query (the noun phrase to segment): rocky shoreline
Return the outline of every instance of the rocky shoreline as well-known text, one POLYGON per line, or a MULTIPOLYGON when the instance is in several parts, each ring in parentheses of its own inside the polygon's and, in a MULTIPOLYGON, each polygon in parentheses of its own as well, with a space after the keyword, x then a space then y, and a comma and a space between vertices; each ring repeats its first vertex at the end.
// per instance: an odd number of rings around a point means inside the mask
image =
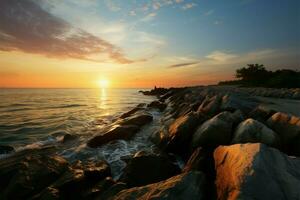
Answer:
MULTIPOLYGON (((92 149, 117 140, 129 140, 140 131, 143 126, 151 123, 153 117, 149 111, 154 109, 163 114, 160 120, 160 129, 152 133, 149 139, 156 147, 154 152, 137 151, 134 155, 121 158, 127 164, 118 180, 113 179, 109 164, 104 160, 70 163, 65 159, 55 153, 55 146, 44 147, 39 149, 26 150, 14 153, 6 158, 0 160, 0 199, 222 199, 300 199, 300 117, 286 113, 281 110, 270 109, 262 99, 257 96, 296 100, 300 100, 300 89, 279 89, 226 87, 222 86, 207 86, 203 87, 171 88, 156 88, 150 91, 140 91, 144 94, 157 96, 157 100, 147 105, 141 104, 123 114, 111 124, 104 128, 99 134, 94 136, 87 141, 87 146, 92 149), (183 161, 183 165, 178 164, 178 160, 183 161)), ((0 153, 14 152, 13 148, 6 146, 0 146, 0 153)), ((66 135, 63 142, 73 139, 71 135, 66 135)))

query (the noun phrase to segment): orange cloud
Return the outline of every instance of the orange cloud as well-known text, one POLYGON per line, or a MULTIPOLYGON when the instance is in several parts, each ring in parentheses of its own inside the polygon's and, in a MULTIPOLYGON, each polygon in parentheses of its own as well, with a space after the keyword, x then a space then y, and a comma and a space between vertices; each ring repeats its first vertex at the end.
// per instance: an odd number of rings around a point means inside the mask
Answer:
POLYGON ((44 10, 39 5, 32 1, 28 0, 24 0, 20 1, 16 0, 0 0, 0 51, 22 51, 28 53, 41 54, 49 57, 64 58, 71 58, 91 60, 89 56, 97 54, 103 54, 107 55, 114 61, 123 64, 128 64, 134 62, 124 56, 123 52, 117 47, 110 43, 83 30, 76 28, 62 19, 52 15, 44 10))

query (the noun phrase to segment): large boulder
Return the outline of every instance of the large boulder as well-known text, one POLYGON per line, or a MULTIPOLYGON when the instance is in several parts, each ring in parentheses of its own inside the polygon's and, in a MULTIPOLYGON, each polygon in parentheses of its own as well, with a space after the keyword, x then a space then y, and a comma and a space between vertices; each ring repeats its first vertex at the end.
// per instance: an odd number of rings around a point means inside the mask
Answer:
POLYGON ((132 109, 127 112, 123 113, 120 117, 122 119, 124 119, 128 117, 133 115, 134 114, 139 111, 144 110, 144 108, 138 105, 138 106, 132 109))
POLYGON ((231 134, 233 122, 232 114, 229 112, 225 111, 225 112, 220 113, 212 118, 203 123, 196 131, 193 136, 192 141, 192 147, 195 148, 201 146, 217 146, 223 144, 229 144, 229 143, 231 139, 231 134))
POLYGON ((166 110, 164 109, 168 106, 166 104, 159 101, 154 101, 150 103, 150 105, 149 103, 147 107, 150 108, 152 108, 157 109, 161 111, 166 110))
POLYGON ((145 125, 149 123, 153 120, 153 116, 150 114, 145 112, 143 113, 137 113, 137 114, 126 118, 122 121, 119 123, 122 125, 130 125, 141 126, 145 125))
POLYGON ((188 146, 190 142, 192 136, 196 128, 199 124, 201 120, 200 121, 199 115, 195 112, 191 112, 187 114, 178 118, 169 126, 168 133, 167 149, 172 152, 183 152, 184 150, 188 150, 188 146))
POLYGON ((129 160, 120 179, 123 182, 127 183, 127 185, 131 187, 140 186, 148 184, 153 183, 166 179, 179 173, 180 171, 177 165, 173 164, 170 160, 166 155, 159 155, 150 153, 139 152, 134 155, 132 159, 129 160))
POLYGON ((279 145, 280 139, 278 135, 272 130, 260 122, 253 119, 249 118, 239 124, 235 131, 233 136, 232 143, 263 143, 274 147, 278 147, 279 145))
POLYGON ((59 178, 68 168, 68 164, 66 160, 61 157, 57 156, 46 156, 32 152, 32 154, 24 154, 20 153, 6 159, 0 161, 0 186, 1 184, 0 193, 0 199, 25 199, 39 193, 46 187, 59 178))
POLYGON ((235 95, 231 94, 231 95, 228 94, 222 97, 220 109, 222 110, 229 111, 241 110, 243 113, 247 113, 257 106, 257 102, 248 97, 246 98, 243 96, 239 95, 235 95))
POLYGON ((6 145, 0 145, 0 154, 7 154, 15 152, 15 150, 12 146, 6 145))
POLYGON ((265 106, 260 105, 255 108, 248 114, 250 118, 252 118, 261 122, 264 123, 275 113, 277 112, 265 106))
POLYGON ((206 96, 205 98, 201 104, 198 109, 198 112, 201 112, 206 114, 212 116, 218 113, 219 112, 222 98, 222 96, 218 95, 216 95, 212 97, 206 96))
POLYGON ((175 200, 173 199, 182 200, 197 200, 206 199, 206 185, 205 176, 202 172, 194 171, 189 172, 181 174, 160 182, 140 187, 136 187, 128 189, 123 190, 111 199, 118 200, 125 200, 146 199, 154 199, 175 200))
POLYGON ((290 115, 285 113, 278 112, 274 114, 267 120, 267 125, 270 127, 279 134, 284 141, 284 142, 288 142, 300 134, 300 118, 293 116, 290 115))
POLYGON ((216 149, 214 153, 216 176, 217 195, 219 200, 234 199, 255 199, 259 200, 272 199, 300 199, 300 159, 290 157, 282 153, 278 150, 259 143, 253 144, 239 144, 228 146, 221 146, 216 149))
POLYGON ((119 125, 115 126, 106 132, 100 135, 98 135, 89 140, 87 144, 90 147, 94 148, 102 146, 102 145, 115 140, 124 139, 129 139, 133 137, 140 129, 138 126, 134 125, 119 125))

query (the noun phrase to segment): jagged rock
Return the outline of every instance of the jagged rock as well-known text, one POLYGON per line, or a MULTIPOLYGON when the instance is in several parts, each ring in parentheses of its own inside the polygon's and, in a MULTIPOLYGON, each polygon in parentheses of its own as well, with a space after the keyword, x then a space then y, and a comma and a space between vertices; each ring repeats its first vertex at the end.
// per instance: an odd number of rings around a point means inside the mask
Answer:
POLYGON ((170 178, 166 180, 156 183, 140 187, 136 187, 128 189, 123 190, 111 199, 118 200, 124 200, 147 199, 160 199, 171 200, 175 199, 180 200, 197 200, 206 199, 206 186, 205 175, 201 172, 193 171, 188 173, 184 173, 170 178))
POLYGON ((138 106, 134 108, 127 112, 122 114, 120 117, 122 119, 124 119, 130 116, 131 116, 137 112, 144 109, 143 107, 138 106))
POLYGON ((134 125, 120 125, 122 126, 117 125, 103 134, 96 136, 89 140, 87 144, 90 147, 95 148, 112 141, 122 139, 129 139, 133 137, 140 129, 138 126, 134 125))
POLYGON ((201 171, 205 173, 210 175, 213 173, 214 167, 214 163, 212 155, 212 151, 206 150, 208 149, 204 149, 201 147, 197 147, 199 148, 196 148, 185 165, 182 171, 183 172, 196 171, 201 171))
POLYGON ((192 141, 192 147, 195 148, 201 146, 217 146, 223 144, 229 144, 229 143, 231 139, 231 134, 233 122, 232 114, 229 112, 225 111, 225 112, 220 113, 212 118, 203 123, 196 131, 193 136, 192 141))
POLYGON ((131 116, 127 118, 120 122, 121 125, 129 125, 142 126, 146 124, 151 122, 153 120, 153 116, 151 114, 147 113, 140 113, 138 114, 137 114, 133 116, 131 116))
POLYGON ((263 123, 264 123, 277 111, 275 111, 271 109, 266 108, 268 107, 258 106, 249 113, 249 117, 259 121, 263 123))
POLYGON ((279 112, 278 112, 273 115, 267 120, 267 125, 277 133, 278 133, 283 141, 287 144, 296 137, 300 134, 300 118, 283 113, 279 112))
POLYGON ((123 182, 127 183, 128 186, 132 187, 144 185, 160 181, 166 179, 179 173, 180 169, 174 164, 170 160, 167 156, 163 155, 152 154, 147 154, 143 152, 137 152, 133 157, 127 164, 122 175, 120 179, 123 182))
POLYGON ((111 176, 111 172, 110 167, 107 162, 103 161, 99 161, 97 162, 89 162, 83 166, 84 174, 86 178, 90 181, 98 181, 106 177, 111 176))
POLYGON ((222 97, 220 95, 216 95, 212 97, 205 96, 207 97, 203 100, 203 101, 201 105, 199 106, 198 111, 199 112, 201 112, 211 116, 215 115, 220 109, 220 106, 222 97))
POLYGON ((258 143, 263 143, 274 147, 278 147, 280 142, 280 139, 278 135, 272 130, 260 122, 253 119, 249 118, 239 124, 234 133, 232 143, 258 143))
POLYGON ((65 135, 64 136, 62 142, 65 143, 75 140, 77 137, 76 135, 67 134, 65 135))
POLYGON ((186 115, 182 116, 178 118, 169 126, 168 133, 167 145, 167 149, 172 152, 182 152, 186 150, 188 150, 188 146, 190 142, 192 136, 196 127, 199 125, 200 119, 198 114, 194 112, 191 112, 186 115))
POLYGON ((147 107, 150 108, 160 109, 158 110, 162 111, 168 106, 166 104, 159 101, 155 101, 151 102, 147 107))
POLYGON ((221 110, 230 111, 240 110, 244 113, 247 113, 257 106, 257 102, 254 102, 251 98, 247 97, 247 100, 244 96, 240 96, 231 94, 232 95, 226 94, 228 95, 223 96, 221 102, 221 107, 220 105, 221 110))
POLYGON ((4 145, 0 145, 0 154, 7 154, 15 152, 15 150, 12 146, 4 145))
POLYGON ((68 169, 68 164, 66 160, 61 157, 57 156, 46 156, 38 154, 18 154, 15 156, 6 159, 0 162, 0 178, 1 182, 0 195, 0 199, 22 199, 27 198, 33 196, 37 194, 47 187, 54 181, 58 179, 60 175, 64 173, 68 169))
POLYGON ((228 146, 220 146, 215 150, 214 154, 216 173, 216 179, 217 195, 219 200, 234 199, 255 199, 259 200, 274 199, 300 199, 300 158, 291 158, 276 149, 267 146, 263 144, 255 143, 257 144, 239 144, 228 146))

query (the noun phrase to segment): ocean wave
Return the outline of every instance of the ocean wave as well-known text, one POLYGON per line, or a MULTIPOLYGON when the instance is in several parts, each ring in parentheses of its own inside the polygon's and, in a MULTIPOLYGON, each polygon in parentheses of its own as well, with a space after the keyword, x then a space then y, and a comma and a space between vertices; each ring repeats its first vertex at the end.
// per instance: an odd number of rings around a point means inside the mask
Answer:
POLYGON ((44 107, 40 107, 43 109, 53 109, 66 108, 79 107, 88 106, 84 104, 67 104, 65 105, 54 106, 44 107))

